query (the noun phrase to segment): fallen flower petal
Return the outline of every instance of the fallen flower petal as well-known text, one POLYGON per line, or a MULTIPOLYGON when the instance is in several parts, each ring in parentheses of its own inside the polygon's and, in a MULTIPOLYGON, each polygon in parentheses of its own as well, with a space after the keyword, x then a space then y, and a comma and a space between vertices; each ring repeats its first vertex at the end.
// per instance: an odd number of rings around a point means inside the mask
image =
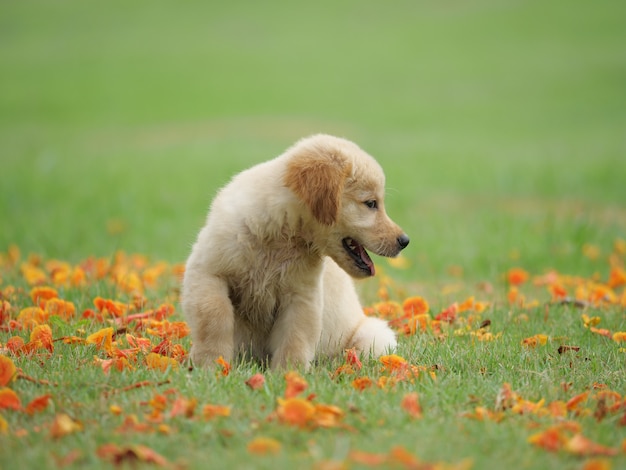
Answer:
POLYGON ((529 273, 525 270, 521 268, 512 268, 508 271, 507 276, 508 283, 514 286, 518 286, 526 282, 529 278, 529 273))
POLYGON ((359 356, 355 348, 351 348, 346 350, 346 363, 353 367, 357 370, 361 370, 362 366, 362 364, 359 358, 359 356))
POLYGON ((102 350, 108 353, 108 354, 112 353, 113 346, 112 345, 112 339, 114 331, 112 327, 108 327, 100 330, 90 335, 86 339, 86 344, 95 344, 98 350, 102 350))
POLYGON ((165 372, 168 368, 177 369, 179 365, 175 359, 160 355, 156 353, 151 353, 146 356, 145 360, 146 366, 150 369, 159 370, 165 372))
POLYGON ((203 417, 208 420, 217 417, 226 417, 230 416, 231 410, 231 406, 217 405, 208 404, 203 407, 202 412, 203 417))
POLYGON ((16 368, 13 362, 9 357, 0 354, 0 388, 5 386, 15 379, 16 375, 16 368))
POLYGON ((305 399, 296 397, 286 399, 278 398, 278 407, 276 411, 279 420, 283 423, 303 428, 310 423, 315 413, 315 406, 309 401, 305 399))
POLYGON ((407 412, 411 417, 416 418, 422 418, 422 409, 419 403, 418 393, 413 392, 405 395, 401 402, 401 408, 407 412))
POLYGON ((34 345, 36 349, 45 349, 50 352, 54 352, 54 347, 51 328, 48 324, 43 324, 35 327, 31 333, 30 338, 30 342, 34 345))
POLYGON ((224 376, 228 376, 230 372, 231 368, 231 365, 221 356, 219 356, 216 360, 215 362, 221 367, 221 375, 224 376))
POLYGON ((76 310, 74 304, 71 302, 56 298, 53 298, 46 301, 45 305, 44 310, 48 315, 54 315, 58 316, 64 320, 67 321, 74 317, 76 310))
POLYGON ((24 410, 27 414, 32 415, 43 410, 48 406, 50 399, 53 395, 48 394, 37 397, 27 404, 24 410))
POLYGON ((168 460, 149 447, 141 445, 125 446, 120 447, 115 444, 106 444, 99 447, 96 452, 101 459, 109 461, 118 466, 125 464, 134 465, 138 462, 152 463, 158 466, 166 466, 169 464, 168 460))
POLYGON ((275 455, 279 453, 282 446, 280 442, 275 439, 266 437, 257 437, 250 441, 247 445, 247 451, 252 454, 259 455, 265 455, 270 454, 275 455))
POLYGON ((339 425, 345 413, 339 408, 335 406, 331 405, 321 404, 316 404, 315 407, 313 421, 317 426, 329 428, 331 427, 335 427, 339 425))
POLYGON ((357 464, 369 466, 380 466, 386 463, 388 459, 387 455, 367 452, 362 451, 358 450, 351 450, 348 456, 349 460, 357 464))
POLYGON ((383 370, 387 372, 395 372, 404 370, 407 368, 408 364, 406 360, 400 356, 394 354, 382 356, 378 359, 383 365, 383 370))
POLYGON ((8 388, 0 388, 0 409, 12 409, 17 410, 21 409, 21 401, 18 395, 12 390, 8 388))
POLYGON ((542 432, 531 435, 528 439, 528 442, 551 452, 557 451, 562 448, 567 441, 567 438, 563 434, 562 429, 556 427, 552 427, 542 432))
POLYGON ((360 377, 352 381, 352 387, 358 391, 362 391, 373 386, 374 384, 373 380, 366 376, 364 377, 360 377))
POLYGON ((42 308, 38 307, 27 307, 23 309, 18 313, 17 321, 26 328, 31 329, 38 325, 45 323, 48 319, 48 315, 42 308))
POLYGON ((616 342, 622 342, 626 341, 626 332, 618 331, 620 332, 615 332, 612 337, 612 339, 616 342))
POLYGON ((415 297, 410 297, 404 300, 402 307, 404 314, 410 316, 424 314, 429 311, 429 305, 427 301, 423 297, 419 296, 413 296, 415 297))
POLYGON ((23 338, 19 336, 13 336, 7 341, 6 346, 9 351, 16 355, 20 354, 21 351, 24 346, 25 343, 23 338))
POLYGON ((543 345, 547 344, 548 336, 544 334, 537 334, 533 336, 526 338, 522 340, 521 344, 526 347, 533 348, 537 346, 538 345, 543 345))
POLYGON ((607 447, 592 441, 582 435, 579 432, 566 442, 564 449, 569 452, 581 456, 598 456, 596 455, 613 456, 618 454, 618 449, 607 447))
POLYGON ((567 410, 570 411, 576 410, 580 404, 584 401, 586 401, 589 395, 588 391, 577 395, 573 397, 569 400, 567 401, 566 406, 567 410))
POLYGON ((50 428, 50 433, 51 437, 55 438, 59 438, 76 432, 82 431, 83 426, 80 422, 75 420, 66 414, 61 413, 56 415, 54 419, 50 428))
POLYGON ((286 387, 284 397, 288 399, 292 398, 298 395, 308 388, 308 384, 306 380, 296 372, 292 371, 285 374, 286 387))
POLYGON ((256 373, 247 380, 246 380, 245 384, 253 390, 257 390, 262 389, 265 383, 265 377, 260 373, 256 373))
POLYGON ((31 289, 30 296, 34 305, 44 308, 46 302, 50 299, 58 297, 58 293, 56 289, 46 286, 39 286, 31 289))
POLYGON ((590 459, 585 462, 582 467, 582 470, 611 470, 612 466, 610 461, 606 459, 590 459))

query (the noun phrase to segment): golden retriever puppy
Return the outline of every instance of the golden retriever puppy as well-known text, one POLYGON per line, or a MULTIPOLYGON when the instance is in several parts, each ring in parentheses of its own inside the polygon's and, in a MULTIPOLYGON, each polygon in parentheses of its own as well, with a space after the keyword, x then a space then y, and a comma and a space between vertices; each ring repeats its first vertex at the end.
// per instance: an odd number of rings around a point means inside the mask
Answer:
POLYGON ((365 315, 350 277, 363 278, 375 275, 374 265, 366 249, 383 256, 394 257, 409 244, 409 238, 386 214, 384 204, 384 174, 377 162, 351 141, 327 135, 316 135, 300 141, 277 158, 257 165, 237 175, 215 197, 206 221, 188 258, 182 288, 182 306, 191 330, 192 342, 191 357, 196 365, 212 364, 220 355, 228 361, 241 354, 269 363, 273 369, 299 365, 306 368, 316 356, 334 356, 351 347, 377 356, 396 347, 396 337, 385 321, 365 315))

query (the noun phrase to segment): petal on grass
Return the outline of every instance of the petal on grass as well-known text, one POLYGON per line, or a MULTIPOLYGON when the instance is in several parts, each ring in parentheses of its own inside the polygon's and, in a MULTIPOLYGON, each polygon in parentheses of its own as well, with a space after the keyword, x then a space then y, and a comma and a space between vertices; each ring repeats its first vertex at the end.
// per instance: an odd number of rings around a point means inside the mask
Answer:
POLYGON ((52 331, 49 325, 43 324, 35 327, 31 333, 30 338, 30 343, 35 345, 36 349, 45 349, 50 352, 54 352, 54 347, 52 335, 52 331))
POLYGON ((168 466, 169 463, 167 459, 149 447, 142 445, 120 446, 116 444, 107 444, 100 446, 95 453, 102 459, 110 462, 117 466, 129 466, 134 467, 138 463, 148 463, 160 466, 168 466))
POLYGON ((368 466, 380 466, 386 463, 388 459, 387 455, 367 452, 358 450, 351 450, 348 456, 349 460, 357 464, 368 466))
POLYGON ((419 296, 413 296, 405 299, 402 305, 402 308, 406 316, 407 315, 419 315, 427 313, 429 310, 429 305, 427 301, 423 297, 419 296))
POLYGON ((56 289, 46 286, 39 286, 31 289, 30 296, 34 305, 44 308, 46 302, 50 299, 58 297, 58 293, 56 289))
POLYGON ((257 374, 252 375, 249 379, 245 381, 245 383, 250 389, 254 390, 258 390, 264 387, 265 382, 265 378, 264 375, 260 373, 255 373, 257 374))
POLYGON ((529 273, 525 270, 518 267, 509 269, 507 273, 507 279, 508 283, 514 286, 518 286, 525 283, 529 278, 529 273))
POLYGON ((352 366, 357 370, 361 370, 362 366, 362 364, 359 358, 359 356, 355 348, 351 348, 346 350, 346 363, 351 366, 352 366))
POLYGON ((10 409, 17 410, 21 409, 21 401, 18 395, 12 390, 8 388, 0 388, 0 409, 10 409))
POLYGON ((168 368, 177 369, 179 365, 175 359, 160 355, 156 353, 150 353, 145 357, 146 365, 149 369, 158 370, 165 372, 168 368))
POLYGON ((373 386, 374 384, 373 380, 370 378, 366 376, 362 377, 360 377, 352 381, 352 387, 357 390, 362 391, 373 386))
POLYGON ((402 399, 401 404, 401 408, 409 414, 413 418, 418 419, 422 417, 422 409, 419 400, 418 394, 416 392, 412 392, 405 395, 402 399))
POLYGON ((566 442, 564 448, 566 451, 579 456, 613 456, 618 454, 618 449, 607 447, 592 441, 584 436, 580 433, 578 433, 566 442))
POLYGON ((13 362, 9 357, 0 354, 0 388, 5 386, 15 379, 16 373, 16 368, 13 362))
POLYGON ((284 397, 288 399, 295 397, 304 391, 308 388, 308 383, 299 373, 292 371, 285 374, 286 387, 284 397))
POLYGON ((55 417, 50 427, 50 433, 51 437, 56 438, 60 438, 73 433, 82 431, 83 427, 82 423, 72 418, 68 415, 63 413, 58 413, 55 417))
POLYGON ((408 366, 407 360, 400 356, 393 354, 389 355, 380 356, 379 360, 383 365, 383 371, 388 372, 396 372, 405 370, 408 366))
POLYGON ((111 326, 100 330, 90 335, 86 339, 86 343, 96 345, 97 349, 104 351, 109 354, 111 354, 113 349, 112 340, 114 330, 111 326))
POLYGON ((209 420, 218 417, 226 417, 230 416, 231 412, 231 406, 219 405, 208 404, 203 407, 202 411, 202 415, 205 419, 209 420))
POLYGON ((303 428, 310 424, 315 413, 315 407, 309 400, 295 397, 286 399, 278 398, 278 406, 276 411, 279 421, 286 424, 298 427, 303 428))
POLYGON ((247 451, 252 454, 259 455, 267 455, 269 454, 274 455, 278 454, 281 450, 282 446, 280 442, 275 439, 267 437, 257 437, 250 441, 247 445, 247 451))
POLYGON ((216 360, 215 362, 221 367, 221 375, 224 376, 228 376, 230 372, 231 368, 231 365, 221 356, 219 356, 216 360))
POLYGON ((344 415, 344 411, 337 407, 338 406, 323 404, 317 404, 314 411, 313 422, 318 426, 327 428, 339 426, 344 415))
POLYGON ((27 414, 32 415, 38 412, 42 411, 48 406, 49 402, 52 397, 49 393, 35 398, 25 406, 24 410, 27 414))

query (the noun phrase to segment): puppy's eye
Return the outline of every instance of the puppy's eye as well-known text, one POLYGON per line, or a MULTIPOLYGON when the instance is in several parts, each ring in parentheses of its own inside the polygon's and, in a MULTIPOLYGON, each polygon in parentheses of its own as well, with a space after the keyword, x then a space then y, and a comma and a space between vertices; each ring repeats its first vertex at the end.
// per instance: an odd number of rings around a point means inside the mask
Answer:
POLYGON ((369 208, 372 209, 377 209, 378 207, 377 201, 375 200, 368 200, 363 203, 369 208))

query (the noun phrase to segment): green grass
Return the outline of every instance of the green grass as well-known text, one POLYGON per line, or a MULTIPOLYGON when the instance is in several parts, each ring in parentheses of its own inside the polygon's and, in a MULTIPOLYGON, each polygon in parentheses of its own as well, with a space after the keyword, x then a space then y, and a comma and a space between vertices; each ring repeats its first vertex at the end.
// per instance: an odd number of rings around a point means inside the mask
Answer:
MULTIPOLYGON (((614 343, 580 328, 580 312, 564 307, 552 308, 547 322, 542 308, 532 311, 528 322, 515 323, 519 310, 503 303, 503 274, 516 264, 536 275, 552 268, 566 274, 608 277, 607 259, 615 239, 626 238, 626 59, 624 55, 626 4, 616 1, 409 2, 322 2, 302 4, 275 1, 246 5, 194 1, 175 6, 164 2, 48 2, 27 0, 0 4, 0 253, 17 243, 25 257, 31 252, 76 263, 92 255, 109 257, 119 249, 173 262, 184 261, 215 192, 236 172, 278 154, 301 137, 318 132, 338 134, 356 141, 379 160, 387 173, 389 214, 412 236, 406 255, 411 267, 397 271, 376 260, 407 295, 425 295, 435 311, 470 294, 498 301, 486 314, 503 338, 483 345, 461 336, 442 343, 419 335, 402 341, 399 353, 415 364, 442 366, 437 382, 422 381, 390 391, 360 394, 327 378, 337 364, 322 363, 306 376, 319 401, 358 409, 345 420, 358 431, 320 430, 305 433, 265 422, 284 386, 280 374, 267 374, 268 388, 253 395, 243 384, 253 370, 244 364, 221 382, 202 372, 170 371, 171 387, 204 403, 233 403, 233 417, 216 422, 177 421, 172 435, 114 436, 119 420, 110 414, 100 392, 141 380, 161 380, 161 375, 144 371, 107 377, 91 367, 79 367, 92 359, 93 351, 58 345, 53 362, 18 361, 26 374, 56 381, 54 408, 32 418, 9 415, 11 429, 49 423, 55 411, 65 411, 85 421, 85 431, 53 442, 45 433, 0 437, 0 467, 50 467, 52 454, 83 448, 85 464, 102 465, 92 450, 111 439, 147 443, 174 461, 186 461, 190 467, 289 467, 342 458, 350 448, 383 452, 400 443, 428 461, 473 459, 475 468, 578 468, 582 460, 535 449, 526 443, 529 421, 510 418, 498 424, 458 418, 474 408, 471 396, 490 407, 502 383, 509 382, 525 399, 565 399, 559 383, 570 382, 579 393, 598 381, 623 394, 626 366, 614 343), (581 346, 581 353, 571 360, 555 353, 555 344, 524 352, 519 344, 523 338, 542 332, 581 346), (257 434, 271 435, 283 442, 282 454, 253 463, 243 448, 257 434), (417 390, 425 411, 423 420, 412 421, 398 411, 399 401, 407 390, 417 390), (581 254, 585 243, 599 247, 602 256, 594 262, 581 254), (483 281, 495 286, 493 295, 476 288, 483 281), (456 265, 464 270, 461 279, 450 272, 456 265), (460 290, 445 295, 453 283, 460 290)), ((597 423, 591 418, 582 418, 585 436, 615 446, 625 434, 614 418, 597 423)), ((116 289, 103 282, 85 291, 62 292, 80 310, 89 308, 95 295, 116 296, 116 289)), ((127 412, 143 413, 154 389, 122 393, 116 398, 127 412)), ((623 308, 594 312, 611 331, 626 330, 623 308)), ((43 387, 21 381, 12 386, 28 398, 45 392, 43 387)), ((3 271, 1 289, 12 283, 27 288, 15 271, 3 271)), ((155 305, 172 293, 167 287, 148 293, 155 305)), ((54 337, 76 330, 76 325, 54 325, 54 337)), ((17 311, 29 304, 23 292, 12 303, 17 311)), ((373 303, 372 282, 362 288, 366 303, 373 303)), ((375 376, 380 366, 370 362, 365 373, 375 376)))

